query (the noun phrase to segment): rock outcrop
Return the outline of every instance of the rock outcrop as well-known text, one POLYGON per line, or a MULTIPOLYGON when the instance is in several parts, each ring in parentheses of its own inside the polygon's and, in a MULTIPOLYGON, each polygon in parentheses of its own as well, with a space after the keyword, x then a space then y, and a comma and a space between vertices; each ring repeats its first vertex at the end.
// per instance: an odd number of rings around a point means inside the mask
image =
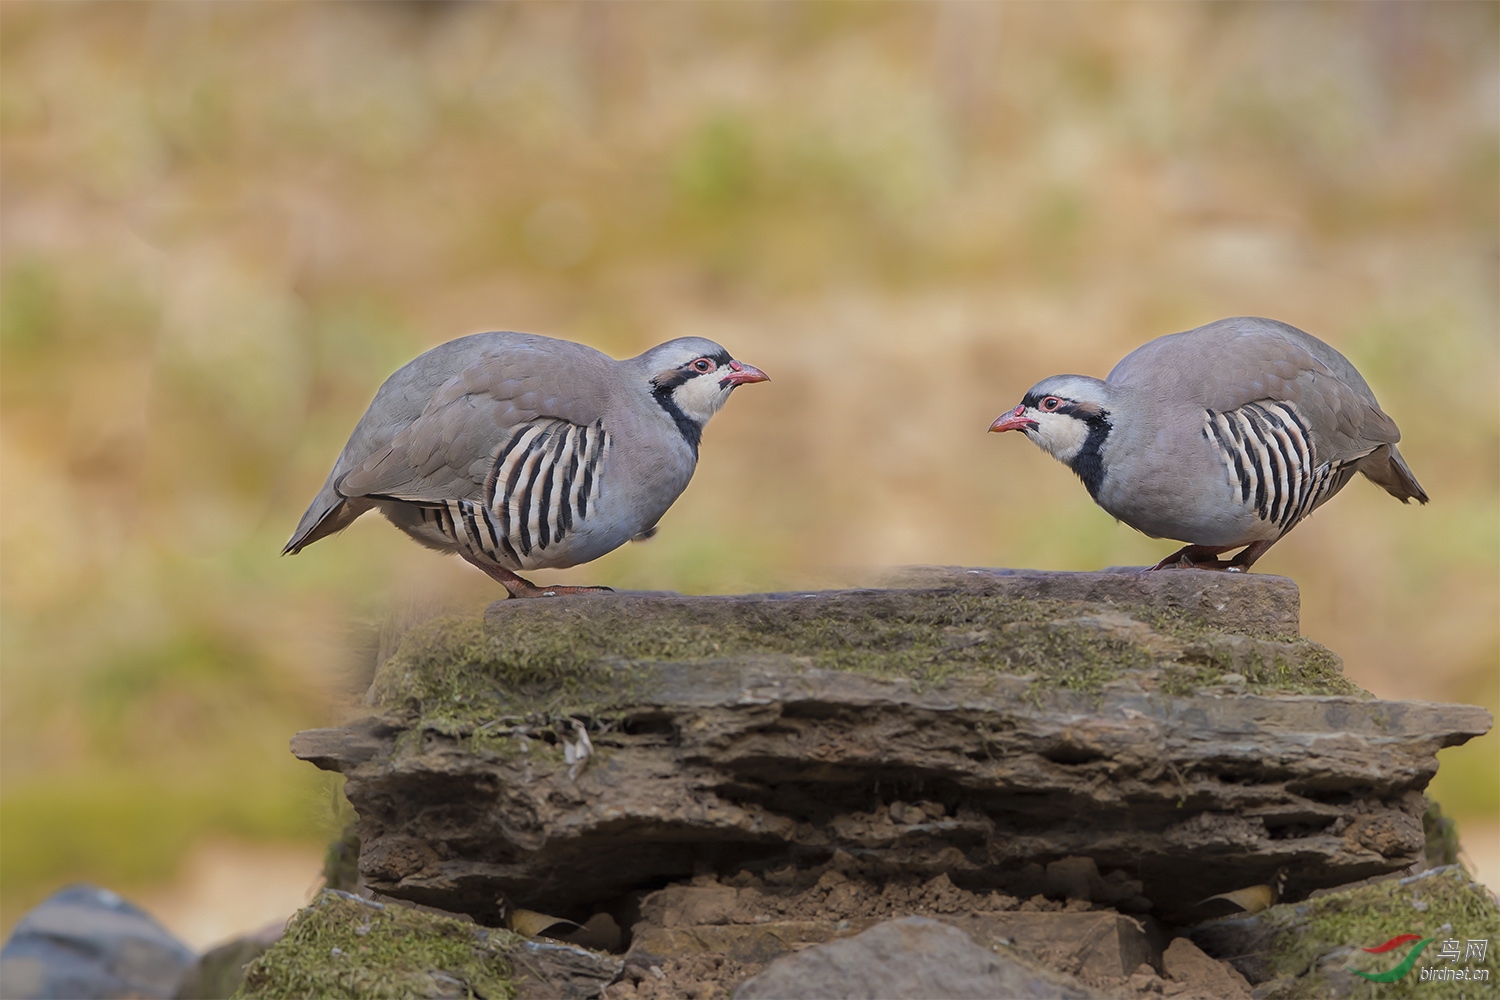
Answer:
POLYGON ((718 994, 796 952, 839 944, 896 917, 931 916, 960 931, 979 951, 1015 949, 1106 994, 1244 995, 1256 971, 1231 968, 1208 937, 1193 944, 1172 931, 1224 911, 1207 898, 1256 885, 1287 900, 1423 864, 1425 789, 1440 750, 1488 730, 1489 714, 1471 706, 1374 700, 1344 679, 1337 655, 1298 634, 1296 586, 1277 577, 1199 572, 1059 574, 933 568, 899 572, 881 589, 720 597, 626 594, 496 603, 480 621, 440 620, 412 632, 376 672, 368 718, 295 737, 296 755, 347 776, 346 794, 358 812, 359 872, 365 891, 500 924, 517 907, 626 930, 624 974, 605 994, 613 998, 718 994))
POLYGON ((360 815, 361 875, 378 892, 494 920, 500 901, 574 917, 639 888, 702 873, 818 868, 842 851, 872 872, 923 879, 945 874, 964 889, 1085 899, 1183 924, 1205 896, 1284 875, 1292 896, 1409 867, 1423 852, 1421 791, 1436 769, 1436 752, 1488 729, 1489 715, 1477 707, 1372 700, 1343 679, 1336 655, 1296 634, 1296 588, 1282 578, 1187 571, 1157 574, 1003 574, 931 571, 920 588, 703 598, 628 594, 493 604, 482 623, 445 621, 413 635, 380 669, 371 693, 376 715, 342 728, 299 734, 296 755, 347 775, 346 792, 360 815), (1065 858, 1090 858, 1093 870, 1070 876, 1054 867, 1065 858))

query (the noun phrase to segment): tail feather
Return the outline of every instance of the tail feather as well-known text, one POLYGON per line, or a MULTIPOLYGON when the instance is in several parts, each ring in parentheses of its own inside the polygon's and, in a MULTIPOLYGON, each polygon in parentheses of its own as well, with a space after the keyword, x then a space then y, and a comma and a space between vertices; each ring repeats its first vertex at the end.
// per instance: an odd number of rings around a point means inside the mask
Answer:
POLYGON ((1373 482, 1404 503, 1413 499, 1422 504, 1429 502, 1429 497, 1415 478, 1395 445, 1382 445, 1356 463, 1357 469, 1373 482))
POLYGON ((369 501, 353 500, 336 497, 331 506, 320 496, 309 508, 299 523, 293 535, 282 551, 283 555, 299 553, 303 547, 342 530, 373 506, 369 501))

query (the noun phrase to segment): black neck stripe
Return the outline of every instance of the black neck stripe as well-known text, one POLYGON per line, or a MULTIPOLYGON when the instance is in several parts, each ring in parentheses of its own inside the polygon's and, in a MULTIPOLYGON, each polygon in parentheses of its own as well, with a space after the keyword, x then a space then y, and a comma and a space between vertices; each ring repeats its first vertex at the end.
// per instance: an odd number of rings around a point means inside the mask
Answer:
POLYGON ((673 395, 676 387, 686 381, 686 378, 666 380, 654 386, 651 394, 673 420, 677 428, 690 447, 696 460, 703 427, 694 421, 678 406, 673 395))
POLYGON ((1075 405, 1064 407, 1062 411, 1077 419, 1083 420, 1089 429, 1082 446, 1069 464, 1082 481, 1092 498, 1097 501, 1104 476, 1104 470, 1101 450, 1112 429, 1108 412, 1103 410, 1085 411, 1075 405))

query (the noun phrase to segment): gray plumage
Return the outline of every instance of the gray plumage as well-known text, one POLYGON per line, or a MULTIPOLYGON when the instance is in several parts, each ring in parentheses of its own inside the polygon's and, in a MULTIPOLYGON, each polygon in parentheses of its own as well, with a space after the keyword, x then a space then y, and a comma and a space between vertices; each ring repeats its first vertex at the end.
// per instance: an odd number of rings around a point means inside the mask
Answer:
POLYGON ((1240 316, 1153 340, 1123 358, 1104 380, 1075 375, 1054 376, 1033 386, 1020 405, 995 421, 991 430, 1018 430, 1076 471, 1095 500, 1110 514, 1146 534, 1190 543, 1161 563, 1218 566, 1217 554, 1246 546, 1225 568, 1247 569, 1267 548, 1340 490, 1355 473, 1361 473, 1404 502, 1429 500, 1396 447, 1401 434, 1353 365, 1330 346, 1284 322, 1240 316))
POLYGON ((767 379, 759 370, 732 359, 721 346, 699 337, 673 340, 632 359, 617 360, 581 344, 528 334, 501 332, 462 337, 428 351, 394 373, 381 387, 283 551, 293 554, 376 508, 408 535, 427 546, 457 553, 498 580, 517 597, 600 588, 534 588, 515 571, 572 566, 595 559, 634 538, 647 537, 693 476, 702 428, 737 385, 767 379))

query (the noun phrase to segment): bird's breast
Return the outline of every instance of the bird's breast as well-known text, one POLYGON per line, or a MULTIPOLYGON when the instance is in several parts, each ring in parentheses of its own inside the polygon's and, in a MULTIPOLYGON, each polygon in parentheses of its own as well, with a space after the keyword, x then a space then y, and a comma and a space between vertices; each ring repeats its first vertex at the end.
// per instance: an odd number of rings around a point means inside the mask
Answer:
POLYGON ((1305 423, 1289 403, 1254 403, 1226 412, 1205 409, 1183 414, 1132 441, 1121 442, 1107 456, 1106 474, 1096 499, 1108 512, 1146 534, 1206 545, 1232 545, 1279 538, 1325 497, 1331 472, 1319 465, 1313 441, 1305 423))

